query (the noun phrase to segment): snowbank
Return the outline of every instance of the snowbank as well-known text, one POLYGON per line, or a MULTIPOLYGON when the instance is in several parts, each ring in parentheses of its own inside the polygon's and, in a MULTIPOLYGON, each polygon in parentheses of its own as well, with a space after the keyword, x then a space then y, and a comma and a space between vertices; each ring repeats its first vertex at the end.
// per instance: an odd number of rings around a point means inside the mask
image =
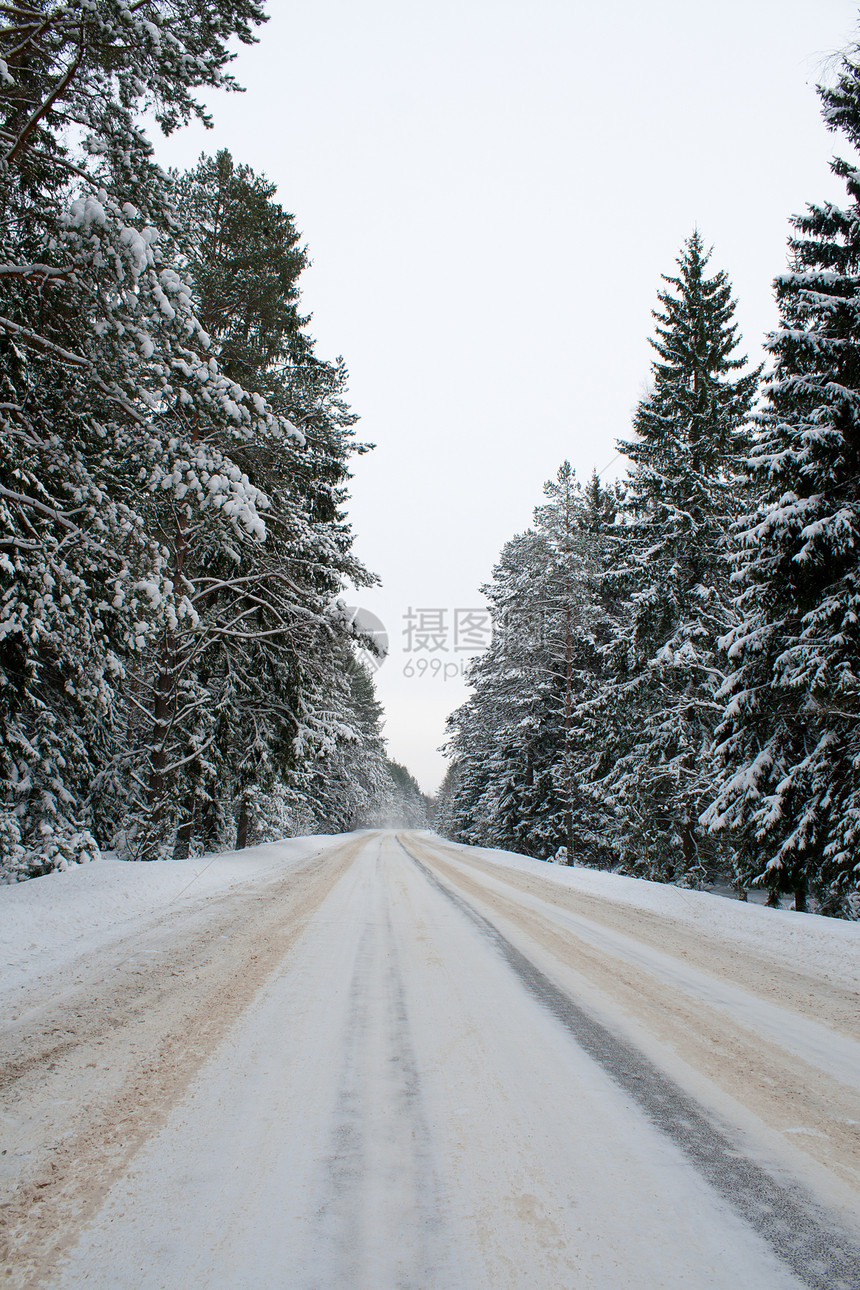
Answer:
POLYGON ((811 914, 766 908, 756 904, 728 900, 719 895, 636 878, 626 877, 581 866, 561 866, 495 849, 469 847, 462 850, 507 869, 519 870, 580 893, 677 920, 686 925, 688 930, 714 935, 770 958, 777 965, 788 967, 799 964, 860 991, 860 923, 826 918, 811 914))
POLYGON ((343 836, 318 835, 281 841, 239 851, 175 861, 134 863, 105 859, 0 888, 0 964, 4 986, 14 986, 16 979, 61 971, 74 957, 124 936, 165 913, 196 906, 239 885, 281 872, 284 868, 344 840, 343 836))

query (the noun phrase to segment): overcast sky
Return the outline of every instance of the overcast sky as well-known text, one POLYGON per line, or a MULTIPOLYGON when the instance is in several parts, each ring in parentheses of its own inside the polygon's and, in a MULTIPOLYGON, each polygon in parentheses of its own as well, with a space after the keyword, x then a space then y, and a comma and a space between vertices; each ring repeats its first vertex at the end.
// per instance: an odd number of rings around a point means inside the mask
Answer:
POLYGON ((844 197, 827 164, 842 143, 823 129, 814 87, 857 31, 857 0, 439 0, 419 5, 408 0, 276 0, 258 46, 241 50, 233 70, 247 93, 211 96, 215 130, 190 129, 157 146, 162 163, 185 166, 221 146, 277 183, 279 200, 295 215, 314 262, 304 278, 304 299, 321 356, 345 356, 360 436, 378 447, 356 462, 350 507, 359 555, 384 584, 359 598, 388 628, 393 651, 376 676, 391 751, 432 792, 441 778, 445 717, 467 694, 458 677, 466 655, 454 650, 454 611, 481 606, 478 586, 489 578, 502 543, 529 524, 544 483, 567 457, 581 478, 609 466, 649 378, 655 294, 694 225, 714 249, 712 265, 731 274, 746 353, 758 362, 762 337, 775 323, 771 279, 784 268, 788 216, 808 203, 844 197), (408 610, 446 610, 442 651, 405 650, 408 610))

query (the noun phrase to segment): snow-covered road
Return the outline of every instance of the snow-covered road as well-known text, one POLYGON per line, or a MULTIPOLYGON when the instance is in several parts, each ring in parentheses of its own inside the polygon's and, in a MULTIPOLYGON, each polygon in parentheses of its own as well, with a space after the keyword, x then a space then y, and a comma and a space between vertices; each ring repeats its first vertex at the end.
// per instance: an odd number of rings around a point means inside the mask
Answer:
POLYGON ((96 937, 82 947, 59 1001, 31 982, 4 1037, 8 1061, 3 1112, 10 1285, 288 1290, 527 1290, 714 1290, 860 1287, 860 1043, 856 990, 860 928, 459 847, 422 835, 376 833, 307 846, 192 905, 141 914, 121 938, 96 937))

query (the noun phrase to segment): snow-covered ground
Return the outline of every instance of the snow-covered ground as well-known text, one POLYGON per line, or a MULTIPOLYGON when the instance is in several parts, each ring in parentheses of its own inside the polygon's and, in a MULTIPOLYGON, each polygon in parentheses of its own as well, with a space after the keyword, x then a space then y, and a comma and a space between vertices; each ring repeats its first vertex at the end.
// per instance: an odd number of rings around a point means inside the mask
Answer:
POLYGON ((805 970, 816 968, 860 992, 860 923, 818 917, 783 909, 769 909, 753 901, 744 902, 711 893, 617 875, 578 865, 560 866, 499 850, 463 848, 471 856, 484 858, 503 868, 533 874, 567 889, 629 908, 678 920, 692 929, 723 938, 739 946, 765 952, 772 961, 792 965, 802 964, 805 970))
POLYGON ((497 853, 454 847, 425 833, 299 840, 229 858, 148 867, 104 864, 0 891, 0 933, 16 973, 37 964, 37 985, 27 985, 27 1034, 17 1022, 3 1030, 9 1062, 3 1110, 11 1285, 322 1290, 627 1289, 692 1290, 856 1287, 860 1282, 860 1148, 860 1033, 856 1022, 860 927, 497 853))
POLYGON ((59 978, 66 966, 102 947, 108 940, 121 938, 171 913, 196 909, 213 897, 252 881, 280 875, 286 865, 294 864, 333 843, 335 839, 321 836, 292 839, 235 852, 176 861, 134 865, 109 858, 13 885, 0 886, 0 963, 2 967, 2 991, 41 977, 59 978))

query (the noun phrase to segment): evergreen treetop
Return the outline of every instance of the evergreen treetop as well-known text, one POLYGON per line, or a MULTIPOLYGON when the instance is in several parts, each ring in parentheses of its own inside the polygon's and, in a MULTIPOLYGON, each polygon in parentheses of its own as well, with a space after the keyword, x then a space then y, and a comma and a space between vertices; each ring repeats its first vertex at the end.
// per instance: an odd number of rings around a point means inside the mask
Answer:
POLYGON ((738 330, 734 318, 735 304, 727 274, 723 269, 710 277, 705 274, 712 252, 706 252, 697 229, 686 242, 678 261, 679 274, 663 277, 668 287, 657 294, 662 308, 653 312, 657 325, 650 342, 658 356, 652 366, 653 390, 640 404, 634 418, 635 439, 619 441, 619 448, 636 466, 631 479, 629 508, 637 515, 662 505, 674 509, 676 518, 694 526, 712 515, 714 490, 738 468, 749 444, 748 416, 758 383, 759 370, 732 377, 748 364, 738 353, 738 330))

